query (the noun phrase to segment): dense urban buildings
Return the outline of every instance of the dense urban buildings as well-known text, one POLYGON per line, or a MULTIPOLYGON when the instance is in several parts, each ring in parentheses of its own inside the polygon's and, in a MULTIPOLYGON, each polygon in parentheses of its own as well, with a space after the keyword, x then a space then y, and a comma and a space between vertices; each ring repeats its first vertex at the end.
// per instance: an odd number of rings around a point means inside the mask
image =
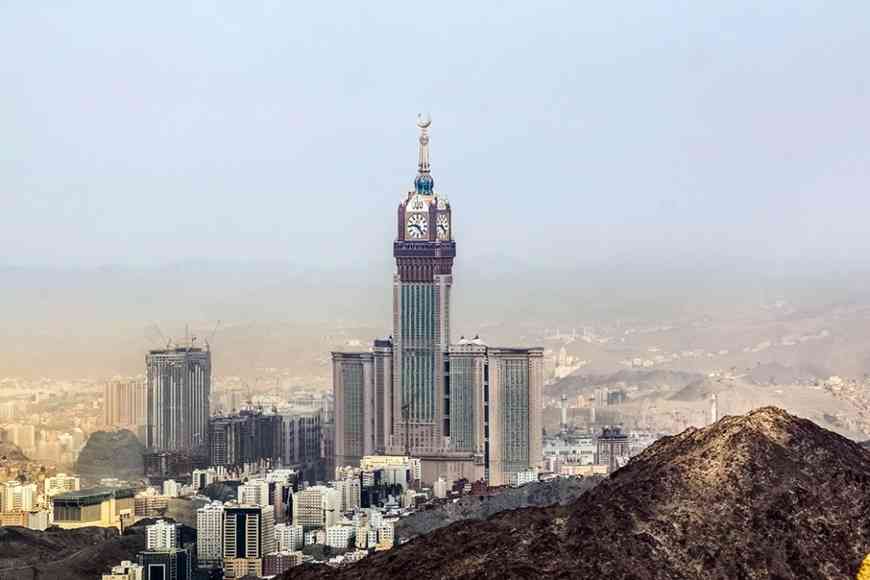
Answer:
POLYGON ((418 172, 412 188, 398 206, 396 238, 393 247, 396 269, 393 282, 393 336, 375 341, 370 351, 332 353, 335 400, 335 466, 356 465, 363 456, 376 453, 413 456, 422 459, 422 481, 429 484, 443 477, 446 481, 486 479, 497 486, 509 481, 511 475, 541 466, 543 349, 491 348, 480 342, 478 351, 456 348, 459 370, 454 371, 451 344, 451 296, 456 248, 452 223, 452 208, 445 196, 435 192, 429 159, 429 119, 420 117, 418 172), (489 379, 490 368, 495 381, 489 379))
POLYGON ((211 354, 209 350, 189 345, 153 350, 146 355, 147 409, 146 446, 155 450, 193 451, 206 445, 209 413, 209 400, 211 389, 211 354))
POLYGON ((264 462, 270 466, 280 466, 298 471, 306 479, 315 480, 323 478, 325 473, 322 451, 322 416, 320 411, 281 411, 269 412, 244 410, 234 415, 211 417, 208 424, 208 446, 209 466, 235 468, 264 462))

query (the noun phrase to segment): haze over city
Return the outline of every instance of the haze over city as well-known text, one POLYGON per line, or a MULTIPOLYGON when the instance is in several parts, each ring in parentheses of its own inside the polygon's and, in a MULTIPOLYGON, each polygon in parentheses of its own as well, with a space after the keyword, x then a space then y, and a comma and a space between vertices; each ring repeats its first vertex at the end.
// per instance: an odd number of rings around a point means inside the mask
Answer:
MULTIPOLYGON (((822 4, 638 7, 495 5, 328 9, 266 2, 253 7, 200 3, 132 8, 100 3, 84 7, 6 6, 0 37, 4 86, 0 106, 4 135, 0 232, 6 349, 51 350, 56 337, 87 343, 83 356, 106 343, 117 356, 154 320, 178 335, 187 321, 212 320, 377 324, 388 311, 390 208, 409 185, 414 161, 409 121, 419 110, 432 112, 438 189, 463 207, 455 222, 460 248, 457 309, 472 316, 472 333, 505 309, 485 309, 495 299, 570 325, 627 310, 633 315, 656 317, 659 306, 706 300, 710 292, 749 301, 791 290, 824 300, 851 297, 866 286, 866 172, 870 135, 865 108, 867 79, 862 55, 870 49, 857 9, 822 4), (343 297, 368 297, 372 310, 362 311, 343 297)), ((53 374, 51 359, 65 372, 86 372, 60 357, 36 358, 22 367, 20 351, 0 369, 53 374)))

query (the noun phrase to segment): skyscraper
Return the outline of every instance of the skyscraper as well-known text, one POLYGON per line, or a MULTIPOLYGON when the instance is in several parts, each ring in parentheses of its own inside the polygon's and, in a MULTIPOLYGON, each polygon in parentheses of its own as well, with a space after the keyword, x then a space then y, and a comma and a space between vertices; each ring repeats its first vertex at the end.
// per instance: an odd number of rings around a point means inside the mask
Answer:
POLYGON ((450 204, 445 197, 435 192, 433 179, 430 170, 428 129, 431 123, 430 118, 420 116, 417 123, 420 130, 418 168, 413 188, 399 204, 397 216, 397 236, 393 246, 396 269, 393 282, 393 388, 391 437, 388 445, 393 453, 409 451, 414 456, 438 455, 446 451, 449 432, 445 396, 445 361, 450 339, 450 295, 453 282, 452 270, 456 247, 453 237, 450 204))
POLYGON ((332 356, 336 417, 341 419, 336 422, 335 441, 335 460, 337 466, 358 465, 361 458, 374 452, 374 421, 373 354, 369 352, 334 352, 332 356))
POLYGON ((368 352, 333 352, 333 376, 335 392, 335 466, 357 465, 361 457, 374 453, 420 458, 423 482, 430 484, 442 477, 448 482, 461 478, 480 480, 490 459, 499 464, 492 472, 500 482, 522 464, 524 471, 540 463, 543 368, 539 349, 490 349, 480 341, 451 347, 451 297, 454 259, 456 255, 451 207, 445 196, 435 192, 429 157, 429 117, 418 117, 419 139, 418 169, 413 188, 402 199, 397 210, 397 232, 393 247, 396 268, 393 280, 393 335, 388 339, 376 340, 368 352), (509 431, 495 433, 490 428, 486 396, 507 396, 498 413, 509 431), (488 373, 491 365, 505 379, 491 394, 488 373), (487 448, 487 442, 492 436, 509 447, 487 448), (517 375, 512 368, 521 364, 524 359, 526 374, 517 375))
POLYGON ((182 346, 167 349, 150 351, 146 357, 147 379, 147 414, 146 447, 158 450, 194 451, 206 445, 209 413, 209 403, 211 380, 211 354, 209 350, 190 346, 182 346))
POLYGON ((487 430, 485 444, 485 464, 486 478, 490 485, 504 485, 510 482, 511 475, 539 467, 543 457, 542 440, 542 427, 543 348, 488 348, 488 382, 484 390, 485 421, 487 430))
POLYGON ((450 401, 451 441, 455 448, 474 452, 475 463, 483 468, 481 475, 491 485, 505 485, 510 481, 511 475, 538 467, 542 459, 542 422, 543 348, 509 348, 489 347, 479 338, 461 340, 450 348, 450 401))

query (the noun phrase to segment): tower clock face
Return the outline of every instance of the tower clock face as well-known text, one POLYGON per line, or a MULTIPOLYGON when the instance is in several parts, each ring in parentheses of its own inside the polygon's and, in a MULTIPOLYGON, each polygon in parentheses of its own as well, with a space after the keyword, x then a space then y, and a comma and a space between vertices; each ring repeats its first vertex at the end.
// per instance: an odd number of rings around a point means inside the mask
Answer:
POLYGON ((450 225, 448 216, 445 214, 439 214, 436 221, 438 240, 449 240, 450 236, 450 225))
POLYGON ((409 216, 407 220, 407 233, 410 238, 417 239, 421 239, 427 236, 428 230, 428 223, 425 214, 414 213, 409 216))

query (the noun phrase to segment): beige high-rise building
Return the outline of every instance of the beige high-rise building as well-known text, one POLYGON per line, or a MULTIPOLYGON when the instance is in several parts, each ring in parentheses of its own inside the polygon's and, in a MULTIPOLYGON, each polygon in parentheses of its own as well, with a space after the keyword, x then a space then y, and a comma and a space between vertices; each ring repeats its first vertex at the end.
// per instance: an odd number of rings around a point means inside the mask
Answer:
POLYGON ((242 578, 247 575, 263 576, 263 556, 275 550, 274 514, 271 506, 258 506, 227 504, 224 509, 224 528, 223 532, 224 550, 224 577, 228 579, 242 578))
POLYGON ((505 485, 509 483, 513 474, 540 467, 543 459, 542 430, 543 348, 488 348, 488 387, 485 392, 484 405, 488 412, 488 435, 486 443, 486 477, 490 485, 505 485))
POLYGON ((451 446, 457 449, 473 452, 482 477, 491 485, 507 485, 513 474, 539 467, 543 459, 542 428, 543 348, 511 348, 489 347, 478 338, 469 340, 464 339, 450 348, 450 424, 451 446))
POLYGON ((351 466, 358 466, 361 457, 374 453, 374 409, 374 355, 370 352, 332 352, 333 381, 335 400, 335 463, 336 467, 351 466))
POLYGON ((104 422, 107 427, 119 427, 128 429, 144 440, 144 428, 147 422, 147 392, 144 380, 138 379, 115 379, 106 383, 104 390, 104 422))

